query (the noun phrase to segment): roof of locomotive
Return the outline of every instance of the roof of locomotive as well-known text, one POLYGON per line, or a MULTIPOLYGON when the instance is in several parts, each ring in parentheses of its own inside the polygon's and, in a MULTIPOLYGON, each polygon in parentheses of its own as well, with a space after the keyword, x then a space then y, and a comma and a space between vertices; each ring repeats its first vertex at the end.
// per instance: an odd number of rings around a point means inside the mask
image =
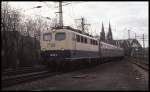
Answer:
MULTIPOLYGON (((52 30, 62 30, 67 29, 64 31, 69 31, 74 33, 80 35, 90 38, 95 40, 99 40, 97 38, 93 38, 95 37, 87 33, 80 31, 82 30, 75 29, 69 26, 65 26, 62 28, 52 28, 52 30)), ((47 32, 47 31, 46 30, 46 32, 47 32)))

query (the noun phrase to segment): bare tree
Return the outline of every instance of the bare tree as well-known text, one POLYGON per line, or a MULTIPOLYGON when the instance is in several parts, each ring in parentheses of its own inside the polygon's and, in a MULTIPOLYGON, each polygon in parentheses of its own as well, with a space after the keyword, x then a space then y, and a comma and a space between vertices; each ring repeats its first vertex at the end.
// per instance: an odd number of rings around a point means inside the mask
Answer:
MULTIPOLYGON (((7 57, 10 57, 15 58, 15 56, 17 60, 15 61, 17 61, 16 64, 18 61, 18 52, 17 54, 18 50, 17 52, 19 45, 18 47, 19 43, 19 39, 16 33, 15 34, 15 30, 17 33, 18 29, 18 28, 20 20, 20 14, 19 12, 12 9, 11 8, 7 2, 2 2, 1 12, 2 10, 1 17, 1 27, 2 35, 2 39, 3 47, 2 45, 3 50, 4 60, 5 62, 8 61, 10 60, 8 59, 12 60, 9 58, 7 57), (16 53, 11 56, 10 53, 11 52, 16 53)), ((7 62, 7 64, 8 63, 10 62, 7 62)))
POLYGON ((9 68, 9 67, 13 68, 17 68, 18 66, 23 65, 24 66, 28 64, 30 67, 32 63, 30 62, 37 62, 33 60, 37 60, 40 56, 40 46, 39 42, 41 34, 42 31, 46 30, 49 25, 47 22, 40 18, 35 19, 31 18, 25 21, 27 22, 21 21, 21 18, 22 20, 20 12, 11 8, 7 2, 2 2, 1 11, 1 22, 2 44, 2 59, 3 57, 2 63, 5 68, 9 68))

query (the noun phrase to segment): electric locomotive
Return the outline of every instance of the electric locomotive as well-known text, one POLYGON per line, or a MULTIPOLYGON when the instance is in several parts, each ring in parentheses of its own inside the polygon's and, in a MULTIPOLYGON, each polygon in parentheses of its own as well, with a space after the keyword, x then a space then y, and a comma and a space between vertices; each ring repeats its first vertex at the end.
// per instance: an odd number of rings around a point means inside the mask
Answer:
POLYGON ((44 62, 50 63, 61 62, 62 65, 63 62, 69 62, 73 61, 76 63, 77 63, 76 61, 83 61, 88 62, 85 60, 88 60, 91 64, 91 62, 95 62, 91 60, 96 60, 96 62, 97 63, 102 62, 101 60, 107 59, 120 58, 124 56, 124 50, 121 48, 117 46, 112 45, 102 42, 90 35, 85 33, 82 33, 82 31, 75 29, 66 26, 66 27, 59 29, 52 29, 51 31, 45 32, 42 34, 40 42, 41 48, 41 55, 44 60, 44 62))

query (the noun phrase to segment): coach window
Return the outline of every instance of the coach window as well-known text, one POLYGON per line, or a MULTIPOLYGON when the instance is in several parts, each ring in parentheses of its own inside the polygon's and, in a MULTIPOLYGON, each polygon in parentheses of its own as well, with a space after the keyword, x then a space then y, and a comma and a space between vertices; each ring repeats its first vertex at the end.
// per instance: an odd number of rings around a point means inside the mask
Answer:
POLYGON ((80 36, 78 35, 76 35, 76 38, 77 42, 80 42, 80 36))
POLYGON ((95 45, 95 40, 93 40, 93 45, 95 45))
POLYGON ((93 46, 95 41, 96 40, 93 40, 93 46))
POLYGON ((93 44, 93 40, 91 38, 90 43, 93 44))
POLYGON ((95 39, 95 44, 96 46, 96 42, 97 42, 95 39))
POLYGON ((96 40, 96 45, 98 45, 98 42, 96 40))
POLYGON ((85 38, 85 43, 87 43, 87 38, 85 38))
POLYGON ((90 44, 92 44, 92 39, 90 39, 90 44))
POLYGON ((61 33, 56 33, 55 38, 55 40, 62 41, 60 40, 65 40, 66 36, 67 35, 63 32, 61 33))
POLYGON ((43 34, 43 39, 44 41, 48 41, 52 40, 52 34, 50 33, 47 33, 43 34))
POLYGON ((96 45, 96 39, 94 44, 96 45))
POLYGON ((85 43, 85 38, 83 36, 83 43, 85 43))
POLYGON ((85 37, 83 37, 83 43, 85 43, 85 37))
POLYGON ((81 35, 81 42, 84 42, 84 39, 81 35))

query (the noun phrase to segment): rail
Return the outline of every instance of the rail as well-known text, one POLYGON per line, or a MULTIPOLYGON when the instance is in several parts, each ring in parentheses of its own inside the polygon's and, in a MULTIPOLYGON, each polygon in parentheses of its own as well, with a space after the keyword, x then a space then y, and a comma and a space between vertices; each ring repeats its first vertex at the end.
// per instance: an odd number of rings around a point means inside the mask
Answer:
POLYGON ((44 78, 59 74, 61 73, 59 72, 50 72, 45 70, 45 71, 36 72, 23 74, 12 76, 6 76, 2 78, 2 85, 3 89, 5 87, 13 86, 18 84, 32 81, 40 78, 44 78))
POLYGON ((137 59, 130 57, 128 61, 134 64, 135 64, 141 68, 147 71, 149 71, 149 67, 148 66, 149 64, 144 62, 143 63, 141 59, 137 59))

